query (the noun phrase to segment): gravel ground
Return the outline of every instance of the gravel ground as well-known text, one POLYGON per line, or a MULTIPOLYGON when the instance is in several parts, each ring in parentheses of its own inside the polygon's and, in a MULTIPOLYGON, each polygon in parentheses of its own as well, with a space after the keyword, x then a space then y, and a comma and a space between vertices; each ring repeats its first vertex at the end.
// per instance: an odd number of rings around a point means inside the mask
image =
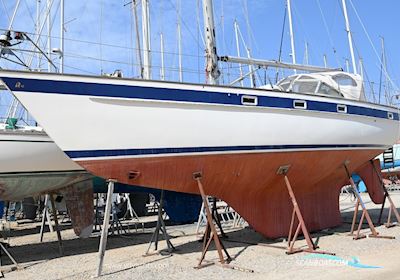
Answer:
MULTIPOLYGON (((200 269, 195 269, 199 258, 202 245, 195 234, 196 225, 169 226, 168 231, 177 250, 173 255, 155 254, 144 257, 152 232, 151 228, 136 231, 132 229, 128 235, 109 237, 101 279, 269 279, 375 279, 379 278, 400 279, 400 227, 393 227, 388 229, 383 226, 377 227, 380 235, 396 236, 396 239, 385 239, 367 238, 355 241, 348 234, 351 225, 354 203, 348 195, 342 195, 340 199, 344 222, 341 227, 327 230, 313 235, 322 250, 336 253, 339 260, 325 259, 319 255, 313 255, 305 253, 286 255, 284 250, 275 247, 285 246, 284 240, 267 240, 249 228, 227 229, 228 238, 223 241, 229 253, 234 259, 230 264, 238 269, 232 269, 213 264, 200 269), (360 263, 348 262, 357 257, 360 263), (373 266, 368 268, 353 267, 362 265, 373 266)), ((56 233, 52 232, 45 233, 43 243, 38 243, 40 223, 28 223, 15 226, 10 241, 10 252, 24 269, 5 273, 6 279, 92 279, 97 267, 99 237, 95 236, 84 240, 77 239, 67 225, 61 232, 63 239, 65 253, 63 257, 59 257, 56 233)), ((376 221, 380 208, 365 197, 374 221, 376 221)), ((207 261, 217 261, 217 254, 213 246, 206 256, 207 261)), ((393 193, 395 204, 400 206, 400 193, 393 193)), ((166 248, 165 242, 161 241, 159 248, 166 248)), ((301 241, 296 245, 304 245, 305 241, 301 241)), ((3 257, 3 263, 7 258, 3 257)), ((364 232, 368 231, 365 226, 364 232)))

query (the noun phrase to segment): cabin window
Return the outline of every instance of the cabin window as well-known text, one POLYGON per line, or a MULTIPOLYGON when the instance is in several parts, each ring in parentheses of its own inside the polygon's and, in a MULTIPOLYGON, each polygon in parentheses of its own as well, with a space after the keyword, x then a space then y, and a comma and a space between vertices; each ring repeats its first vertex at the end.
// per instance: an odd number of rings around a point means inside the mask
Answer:
POLYGON ((288 91, 290 85, 290 81, 288 82, 287 82, 280 84, 280 88, 281 87, 283 91, 288 91))
POLYGON ((338 85, 343 86, 357 86, 357 84, 355 80, 349 76, 347 75, 340 74, 333 77, 332 77, 334 81, 338 83, 338 85))
POLYGON ((337 112, 342 113, 347 113, 347 107, 346 105, 338 104, 337 107, 337 112))
POLYGON ((258 102, 258 100, 256 96, 242 96, 241 99, 241 103, 244 105, 257 106, 258 102))
POLYGON ((314 94, 318 85, 318 82, 314 81, 295 81, 292 87, 292 91, 295 92, 303 93, 314 94))
POLYGON ((321 83, 319 88, 318 90, 318 94, 333 96, 338 97, 342 97, 342 96, 338 91, 324 83, 321 83))
POLYGON ((293 107, 296 109, 307 109, 307 105, 306 101, 302 100, 294 100, 293 103, 293 107))
POLYGON ((394 116, 392 112, 388 112, 387 116, 388 114, 388 119, 389 119, 393 120, 394 118, 394 116))

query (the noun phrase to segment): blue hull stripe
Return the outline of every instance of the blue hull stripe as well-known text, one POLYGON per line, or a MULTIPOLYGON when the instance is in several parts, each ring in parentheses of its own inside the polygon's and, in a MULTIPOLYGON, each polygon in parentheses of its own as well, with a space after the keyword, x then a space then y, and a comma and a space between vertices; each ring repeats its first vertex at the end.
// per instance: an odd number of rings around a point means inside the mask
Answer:
POLYGON ((239 152, 268 151, 272 151, 274 150, 280 152, 290 149, 297 149, 301 150, 308 149, 338 149, 361 148, 373 148, 385 150, 387 146, 377 145, 352 144, 348 145, 335 145, 274 145, 252 146, 233 146, 199 147, 171 148, 138 149, 130 149, 108 150, 98 150, 76 151, 64 151, 71 158, 86 158, 107 157, 130 156, 160 155, 174 154, 191 153, 225 152, 239 152))
MULTIPOLYGON (((237 105, 242 106, 241 99, 244 94, 233 94, 218 92, 212 92, 191 90, 145 87, 121 85, 102 84, 78 82, 28 79, 16 78, 1 78, 12 91, 41 92, 45 93, 90 96, 103 97, 130 98, 152 100, 172 101, 202 103, 230 105, 237 105), (20 87, 16 88, 16 83, 20 83, 20 87)), ((257 96, 258 100, 257 107, 284 108, 293 109, 293 100, 301 99, 302 95, 293 94, 294 98, 279 97, 257 96)), ((388 119, 388 111, 352 105, 347 105, 347 114, 365 116, 388 119)), ((338 113, 337 108, 338 103, 315 101, 307 100, 307 110, 314 111, 338 113)), ((399 120, 399 113, 393 113, 394 120, 399 120)))

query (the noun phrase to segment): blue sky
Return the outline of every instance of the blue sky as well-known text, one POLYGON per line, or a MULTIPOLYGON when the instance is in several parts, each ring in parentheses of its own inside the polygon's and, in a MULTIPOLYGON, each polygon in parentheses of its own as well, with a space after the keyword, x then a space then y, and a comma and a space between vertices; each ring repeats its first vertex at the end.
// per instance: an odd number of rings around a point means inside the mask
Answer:
MULTIPOLYGON (((66 0, 66 23, 65 72, 98 74, 102 72, 110 73, 117 69, 122 69, 125 76, 132 77, 138 76, 135 49, 132 14, 127 0, 66 0)), ((216 22, 219 55, 236 55, 233 21, 237 19, 245 41, 251 51, 253 57, 265 59, 278 59, 286 0, 214 0, 214 7, 216 22)), ((378 57, 381 55, 380 36, 384 37, 388 62, 388 71, 394 83, 398 84, 400 78, 398 49, 399 41, 396 21, 400 7, 400 2, 395 0, 379 1, 367 0, 347 0, 350 22, 353 33, 357 58, 362 58, 369 79, 375 83, 375 89, 377 93, 380 76, 380 62, 378 57), (374 49, 370 43, 358 18, 361 19, 372 41, 374 49)), ((303 63, 306 42, 309 48, 309 63, 315 65, 323 65, 323 55, 326 54, 329 66, 345 68, 345 61, 350 58, 340 0, 292 0, 297 62, 303 63)), ((159 33, 163 32, 165 40, 165 54, 166 76, 168 80, 178 80, 177 31, 177 12, 180 0, 150 0, 151 14, 151 35, 153 70, 153 79, 159 79, 160 53, 159 33)), ((202 41, 203 23, 201 0, 181 0, 182 41, 184 80, 190 82, 204 82, 204 46, 202 41)), ((14 25, 14 29, 34 32, 35 0, 23 0, 14 25)), ((1 0, 0 5, 0 28, 6 29, 16 0, 1 0)), ((59 39, 58 0, 54 0, 53 15, 54 20, 52 46, 59 47, 59 39)), ((286 23, 283 40, 282 61, 291 61, 288 23, 286 23)), ((238 71, 237 65, 220 64, 224 71, 223 82, 231 81, 237 77, 238 71)), ((264 71, 259 71, 259 83, 264 81, 264 71)), ((11 65, 0 61, 0 67, 12 67, 11 65)), ((246 54, 242 45, 242 55, 246 54)))

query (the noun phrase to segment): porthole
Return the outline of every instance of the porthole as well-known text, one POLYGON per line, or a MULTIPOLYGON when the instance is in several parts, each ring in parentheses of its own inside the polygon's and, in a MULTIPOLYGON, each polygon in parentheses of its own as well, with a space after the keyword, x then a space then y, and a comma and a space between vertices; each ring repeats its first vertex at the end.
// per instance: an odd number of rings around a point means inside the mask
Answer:
POLYGON ((258 102, 258 100, 256 96, 242 96, 241 99, 241 103, 244 105, 257 106, 258 102))
POLYGON ((342 113, 347 113, 347 107, 346 105, 338 104, 337 107, 337 112, 342 113))
POLYGON ((293 103, 293 107, 296 109, 307 109, 307 102, 303 100, 294 100, 293 103))

